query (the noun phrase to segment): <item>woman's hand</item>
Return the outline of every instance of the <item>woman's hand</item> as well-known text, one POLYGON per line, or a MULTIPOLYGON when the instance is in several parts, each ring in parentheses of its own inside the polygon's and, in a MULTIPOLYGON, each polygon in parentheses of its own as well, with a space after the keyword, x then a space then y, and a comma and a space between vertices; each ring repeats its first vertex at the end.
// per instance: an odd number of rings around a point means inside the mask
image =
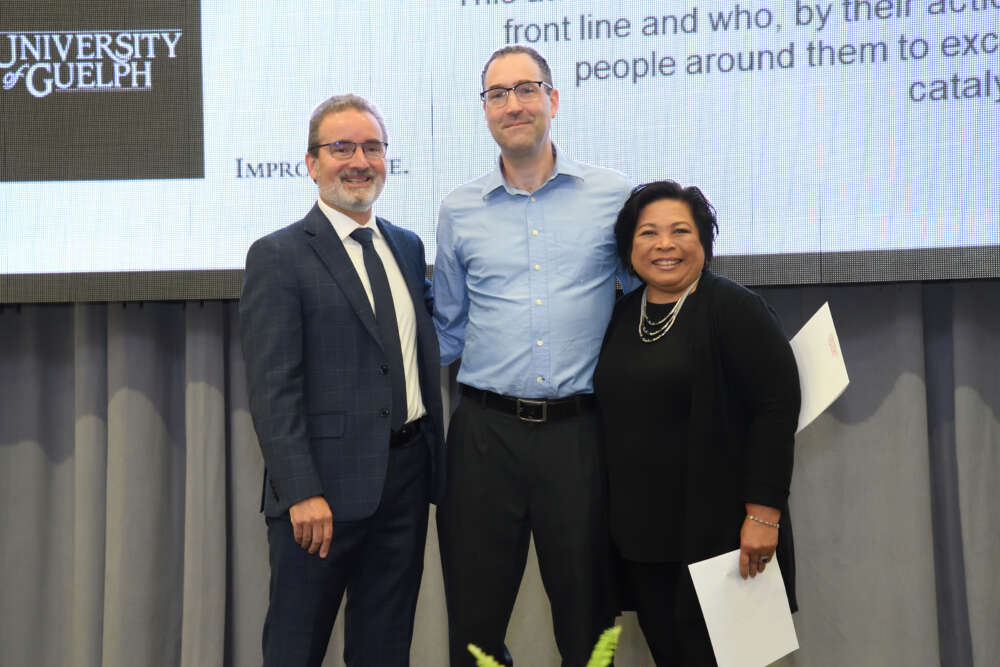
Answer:
POLYGON ((749 576, 754 577, 765 569, 766 565, 774 556, 778 541, 779 528, 766 524, 778 524, 782 512, 775 508, 749 503, 745 505, 747 516, 743 523, 740 536, 740 559, 739 564, 741 577, 745 579, 749 576))

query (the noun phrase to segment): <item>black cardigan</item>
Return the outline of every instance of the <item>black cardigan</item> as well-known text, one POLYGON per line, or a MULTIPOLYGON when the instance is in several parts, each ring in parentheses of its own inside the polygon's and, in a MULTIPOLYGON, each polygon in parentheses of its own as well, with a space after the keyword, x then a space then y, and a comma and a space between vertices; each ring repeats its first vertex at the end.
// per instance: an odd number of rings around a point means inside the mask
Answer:
MULTIPOLYGON (((664 521, 680 530, 685 564, 694 562, 739 548, 739 533, 745 516, 744 502, 757 503, 782 509, 777 554, 792 611, 796 610, 794 558, 788 500, 793 461, 794 436, 800 407, 798 372, 791 349, 773 311, 760 296, 729 280, 705 271, 698 285, 699 298, 687 304, 680 315, 694 322, 689 342, 693 365, 691 407, 685 466, 684 516, 664 517, 664 521)), ((622 318, 624 311, 634 312, 634 302, 641 298, 641 289, 626 295, 616 306, 610 326, 635 327, 634 317, 622 318)), ((678 613, 699 609, 688 577, 678 596, 678 613)))

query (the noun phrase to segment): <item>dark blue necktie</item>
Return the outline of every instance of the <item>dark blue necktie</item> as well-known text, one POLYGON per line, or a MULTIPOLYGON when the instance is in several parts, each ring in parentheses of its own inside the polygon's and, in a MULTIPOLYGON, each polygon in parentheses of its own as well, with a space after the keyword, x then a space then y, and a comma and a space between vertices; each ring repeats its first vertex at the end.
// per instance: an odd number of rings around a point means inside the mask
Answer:
POLYGON ((369 228, 358 228, 351 233, 351 237, 361 245, 363 250, 363 258, 373 296, 375 315, 384 352, 386 356, 392 391, 391 426, 395 431, 405 424, 407 413, 404 369, 397 321, 391 292, 383 264, 373 245, 373 231, 369 228))

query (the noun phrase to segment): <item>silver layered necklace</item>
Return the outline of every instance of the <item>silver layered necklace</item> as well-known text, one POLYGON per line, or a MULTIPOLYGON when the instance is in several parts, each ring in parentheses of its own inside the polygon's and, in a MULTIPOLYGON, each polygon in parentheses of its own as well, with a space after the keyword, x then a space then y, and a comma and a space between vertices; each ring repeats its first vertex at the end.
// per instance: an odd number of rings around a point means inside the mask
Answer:
POLYGON ((648 288, 644 287, 642 296, 638 332, 640 340, 645 343, 652 343, 663 337, 672 327, 676 320, 687 297, 696 287, 699 280, 695 280, 685 291, 666 316, 659 320, 651 320, 647 315, 647 292, 648 288))

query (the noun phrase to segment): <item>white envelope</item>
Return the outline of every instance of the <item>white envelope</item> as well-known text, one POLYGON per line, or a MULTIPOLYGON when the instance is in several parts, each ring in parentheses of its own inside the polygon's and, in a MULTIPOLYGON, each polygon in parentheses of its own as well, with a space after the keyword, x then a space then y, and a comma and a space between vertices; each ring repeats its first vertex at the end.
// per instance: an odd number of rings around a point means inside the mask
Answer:
POLYGON ((739 550, 688 565, 719 667, 763 667, 799 648, 778 562, 776 557, 766 566, 765 571, 745 580, 739 574, 739 550))
POLYGON ((850 383, 828 303, 824 304, 791 340, 790 344, 797 363, 801 390, 801 406, 797 433, 809 424, 840 396, 850 383))

